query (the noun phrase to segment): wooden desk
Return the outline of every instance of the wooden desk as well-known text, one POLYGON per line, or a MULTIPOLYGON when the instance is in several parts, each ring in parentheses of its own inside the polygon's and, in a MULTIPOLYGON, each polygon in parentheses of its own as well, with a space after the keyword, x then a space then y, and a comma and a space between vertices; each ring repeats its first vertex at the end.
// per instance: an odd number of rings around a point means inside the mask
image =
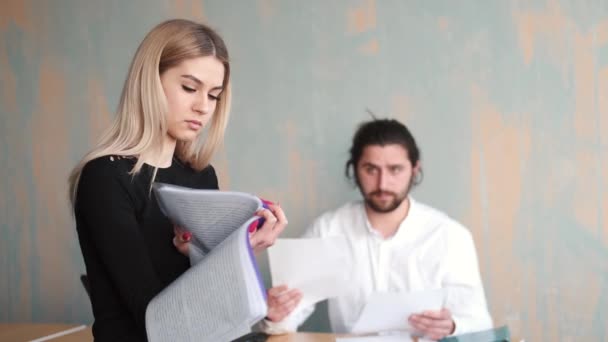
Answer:
MULTIPOLYGON (((79 325, 69 324, 48 324, 26 323, 0 323, 0 342, 26 342, 59 333, 67 332, 71 329, 80 327, 79 325)), ((334 342, 337 335, 325 333, 297 333, 272 336, 268 339, 268 342, 334 342)), ((52 342, 92 342, 93 338, 91 328, 92 327, 88 326, 86 328, 76 331, 51 339, 52 342)), ((512 341, 521 341, 518 339, 512 339, 512 341)))
MULTIPOLYGON (((301 332, 299 333, 283 335, 279 335, 271 336, 268 340, 268 342, 335 342, 337 337, 346 335, 339 335, 327 333, 307 333, 301 332)), ((413 337, 413 342, 419 341, 416 337, 413 337)))
POLYGON ((271 342, 335 342, 335 334, 319 333, 296 333, 298 334, 294 334, 278 335, 272 336, 266 341, 271 342))
MULTIPOLYGON (((46 324, 24 323, 22 324, 0 324, 0 342, 24 342, 33 340, 59 333, 65 332, 78 327, 80 325, 68 324, 46 324)), ((327 333, 296 333, 294 334, 277 335, 269 337, 268 342, 335 342, 336 335, 327 333)), ((93 341, 92 331, 90 325, 84 329, 50 339, 49 341, 56 342, 86 342, 93 341)))
MULTIPOLYGON (((26 323, 12 324, 0 323, 0 342, 23 342, 38 339, 47 336, 67 331, 79 327, 79 325, 69 324, 42 324, 26 323)), ((87 327, 83 330, 76 331, 53 339, 51 341, 74 342, 80 342, 93 341, 93 339, 90 327, 87 327)))
MULTIPOLYGON (((0 342, 25 342, 56 334, 62 334, 80 326, 79 325, 69 324, 48 324, 26 323, 0 323, 0 342)), ((335 342, 335 337, 331 334, 299 333, 286 335, 272 336, 267 342, 335 342)), ((84 342, 93 341, 92 331, 90 325, 84 329, 76 331, 50 339, 49 341, 58 342, 84 342)))

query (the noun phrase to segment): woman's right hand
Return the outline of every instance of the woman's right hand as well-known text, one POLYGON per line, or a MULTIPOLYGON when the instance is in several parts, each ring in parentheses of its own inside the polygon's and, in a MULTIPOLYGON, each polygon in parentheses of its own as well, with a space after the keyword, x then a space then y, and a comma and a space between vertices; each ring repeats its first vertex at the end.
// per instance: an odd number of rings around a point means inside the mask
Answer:
POLYGON ((263 209, 256 212, 257 216, 264 218, 265 222, 262 226, 249 234, 250 244, 256 255, 274 244, 279 235, 283 232, 288 223, 287 219, 280 205, 265 201, 269 209, 263 209))
POLYGON ((174 234, 173 243, 176 248, 179 252, 187 257, 189 256, 189 248, 191 237, 191 233, 184 230, 181 227, 174 225, 174 234))
MULTIPOLYGON (((250 244, 256 255, 274 244, 279 235, 283 232, 288 223, 287 219, 280 205, 265 201, 269 209, 262 209, 256 212, 257 216, 264 218, 265 222, 262 226, 249 234, 250 244)), ((174 224, 174 234, 173 243, 177 250, 185 256, 189 256, 189 247, 192 234, 174 224)))

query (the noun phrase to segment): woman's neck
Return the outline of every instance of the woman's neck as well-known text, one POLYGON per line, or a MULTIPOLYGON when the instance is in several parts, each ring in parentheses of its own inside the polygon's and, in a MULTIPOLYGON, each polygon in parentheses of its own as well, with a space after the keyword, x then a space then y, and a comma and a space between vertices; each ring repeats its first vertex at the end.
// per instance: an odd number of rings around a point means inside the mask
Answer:
POLYGON ((162 150, 159 154, 156 150, 150 150, 146 152, 141 154, 140 157, 145 163, 159 168, 166 168, 171 166, 176 145, 176 140, 168 136, 166 136, 163 142, 162 150))

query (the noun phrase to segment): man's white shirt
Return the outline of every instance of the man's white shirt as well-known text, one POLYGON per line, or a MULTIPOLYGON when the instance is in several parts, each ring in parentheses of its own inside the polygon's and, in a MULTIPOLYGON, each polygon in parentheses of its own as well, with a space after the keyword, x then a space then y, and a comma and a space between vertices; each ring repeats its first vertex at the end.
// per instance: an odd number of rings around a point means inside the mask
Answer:
MULTIPOLYGON (((433 289, 445 289, 445 307, 451 311, 456 327, 454 334, 490 329, 492 325, 492 320, 488 311, 475 248, 471 233, 464 227, 440 211, 418 202, 410 196, 409 212, 394 235, 384 239, 369 223, 363 201, 350 202, 336 210, 322 214, 304 234, 304 238, 339 236, 346 238, 349 248, 350 263, 345 266, 353 276, 352 287, 344 289, 342 296, 328 300, 329 319, 334 333, 347 333, 351 331, 369 296, 375 292, 409 292, 433 289)), ((280 322, 262 321, 262 329, 271 335, 294 331, 314 312, 314 306, 297 308, 287 318, 280 322)))

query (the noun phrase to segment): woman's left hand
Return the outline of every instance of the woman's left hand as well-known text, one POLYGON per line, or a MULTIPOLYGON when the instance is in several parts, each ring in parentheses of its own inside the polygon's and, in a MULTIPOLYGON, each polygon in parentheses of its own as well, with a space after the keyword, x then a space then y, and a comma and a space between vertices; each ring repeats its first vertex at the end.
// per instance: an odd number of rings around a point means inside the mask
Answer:
POLYGON ((269 208, 260 210, 255 214, 266 219, 263 225, 249 235, 251 246, 256 254, 273 245, 278 236, 279 236, 288 224, 285 214, 279 205, 266 202, 269 208))
POLYGON ((191 238, 191 233, 188 232, 182 229, 181 227, 174 225, 174 234, 173 243, 177 250, 183 255, 188 256, 189 254, 189 245, 191 238))

